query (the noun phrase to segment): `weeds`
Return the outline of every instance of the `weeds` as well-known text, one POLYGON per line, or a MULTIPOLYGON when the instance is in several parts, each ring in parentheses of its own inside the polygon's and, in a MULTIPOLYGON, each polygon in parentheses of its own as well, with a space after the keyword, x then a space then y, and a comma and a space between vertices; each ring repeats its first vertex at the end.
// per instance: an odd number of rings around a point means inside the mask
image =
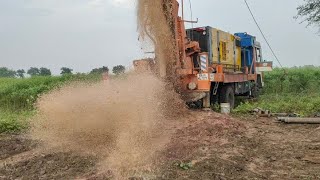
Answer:
POLYGON ((185 162, 181 162, 173 164, 183 170, 188 170, 192 168, 193 166, 192 162, 184 163, 185 162))
MULTIPOLYGON (((276 112, 298 113, 304 116, 310 116, 319 112, 320 112, 320 67, 304 67, 302 68, 291 68, 285 69, 285 73, 282 69, 275 68, 272 72, 266 73, 264 78, 265 86, 263 93, 257 102, 243 102, 233 111, 237 113, 247 113, 251 110, 258 107, 276 112)), ((12 132, 19 131, 27 127, 26 119, 34 114, 34 104, 41 95, 61 86, 68 82, 74 81, 89 82, 96 82, 102 78, 98 75, 94 75, 78 74, 76 75, 67 75, 56 77, 38 77, 22 79, 0 78, 0 133, 5 132, 12 132)), ((126 78, 125 75, 120 78, 126 78)))
POLYGON ((320 111, 320 67, 304 67, 300 68, 295 68, 285 69, 285 73, 282 69, 274 69, 274 71, 265 74, 265 87, 262 94, 257 102, 244 102, 233 111, 239 113, 247 113, 251 110, 258 107, 269 110, 276 113, 284 112, 287 113, 296 113, 300 114, 304 116, 311 116, 315 114, 320 111))
POLYGON ((16 111, 17 110, 30 110, 34 108, 34 104, 39 96, 56 88, 60 87, 67 82, 74 81, 87 81, 89 82, 98 80, 100 77, 96 75, 64 75, 66 76, 52 77, 36 77, 25 79, 6 79, 4 78, 0 79, 0 109, 7 109, 16 111))
POLYGON ((34 105, 38 98, 43 94, 60 87, 67 83, 72 81, 91 82, 96 82, 102 78, 98 75, 94 75, 79 74, 75 75, 67 75, 56 77, 36 77, 23 79, 7 78, 0 78, 0 133, 7 132, 16 132, 25 129, 28 125, 26 120, 34 114, 35 109, 34 105))
POLYGON ((23 111, 19 112, 5 111, 0 111, 0 133, 9 132, 11 133, 20 131, 26 129, 28 126, 28 118, 32 117, 33 116, 35 112, 33 111, 23 111))

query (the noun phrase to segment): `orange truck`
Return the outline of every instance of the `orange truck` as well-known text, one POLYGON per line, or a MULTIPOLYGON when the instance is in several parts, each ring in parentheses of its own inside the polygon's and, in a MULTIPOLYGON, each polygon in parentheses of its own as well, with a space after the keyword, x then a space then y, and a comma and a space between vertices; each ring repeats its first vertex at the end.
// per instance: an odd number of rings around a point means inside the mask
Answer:
MULTIPOLYGON (((172 39, 177 47, 176 57, 178 57, 174 63, 175 81, 176 88, 188 104, 192 104, 206 108, 210 108, 212 104, 229 103, 232 109, 235 105, 235 96, 257 97, 261 89, 264 85, 263 78, 263 73, 267 71, 272 71, 272 62, 263 61, 262 56, 262 51, 261 46, 254 36, 244 33, 239 33, 231 34, 209 26, 186 29, 184 23, 188 22, 178 15, 179 7, 179 3, 175 0, 163 0, 163 3, 170 6, 172 10, 163 9, 172 27, 174 38, 172 39)), ((144 66, 145 68, 155 63, 151 59, 148 64, 146 60, 134 61, 135 69, 140 69, 139 64, 144 66)))

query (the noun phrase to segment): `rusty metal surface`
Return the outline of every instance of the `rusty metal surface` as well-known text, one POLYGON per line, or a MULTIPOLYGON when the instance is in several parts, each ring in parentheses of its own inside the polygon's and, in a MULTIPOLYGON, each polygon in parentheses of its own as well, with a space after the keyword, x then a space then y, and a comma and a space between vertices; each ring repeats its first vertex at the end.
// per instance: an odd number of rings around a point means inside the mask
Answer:
POLYGON ((225 74, 224 77, 224 81, 222 82, 226 83, 241 82, 245 82, 249 80, 248 77, 248 75, 242 74, 225 74))

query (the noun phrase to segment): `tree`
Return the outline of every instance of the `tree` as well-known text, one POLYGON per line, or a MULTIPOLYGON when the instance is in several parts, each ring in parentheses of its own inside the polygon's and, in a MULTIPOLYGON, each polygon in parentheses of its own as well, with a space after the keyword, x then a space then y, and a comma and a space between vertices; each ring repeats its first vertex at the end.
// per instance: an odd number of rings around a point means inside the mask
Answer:
POLYGON ((305 19, 302 21, 306 21, 308 22, 308 26, 311 25, 318 25, 320 28, 320 1, 318 0, 304 0, 305 2, 305 4, 301 5, 297 8, 298 12, 298 15, 295 17, 297 18, 302 17, 305 19))
POLYGON ((100 68, 91 69, 93 70, 89 73, 92 74, 101 74, 107 72, 108 73, 109 72, 109 68, 106 66, 104 66, 100 68))
POLYGON ((62 67, 61 69, 61 73, 59 74, 63 75, 68 74, 72 74, 73 69, 71 69, 66 67, 62 67))
POLYGON ((104 66, 103 65, 102 70, 103 73, 106 72, 108 73, 109 72, 109 68, 104 66))
POLYGON ((119 65, 114 67, 113 68, 112 72, 117 75, 123 74, 125 71, 125 67, 123 65, 119 65))
POLYGON ((10 78, 14 78, 16 76, 16 72, 13 70, 11 70, 5 67, 0 67, 0 77, 10 78))
POLYGON ((50 69, 42 67, 40 69, 40 76, 51 76, 51 72, 50 69))
POLYGON ((39 69, 35 67, 31 67, 27 72, 27 75, 28 73, 31 77, 35 76, 39 76, 40 74, 40 70, 39 69))
POLYGON ((16 75, 21 78, 24 78, 25 70, 24 69, 20 69, 16 71, 16 75))

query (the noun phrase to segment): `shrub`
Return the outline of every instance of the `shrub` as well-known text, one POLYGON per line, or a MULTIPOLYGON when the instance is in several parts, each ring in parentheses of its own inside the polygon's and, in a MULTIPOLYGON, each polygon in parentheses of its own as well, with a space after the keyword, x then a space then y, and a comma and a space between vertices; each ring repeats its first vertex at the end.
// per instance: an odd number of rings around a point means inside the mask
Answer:
POLYGON ((33 111, 24 111, 18 112, 4 111, 0 111, 0 133, 9 132, 17 132, 27 128, 28 127, 28 123, 27 119, 31 117, 34 113, 33 111))

